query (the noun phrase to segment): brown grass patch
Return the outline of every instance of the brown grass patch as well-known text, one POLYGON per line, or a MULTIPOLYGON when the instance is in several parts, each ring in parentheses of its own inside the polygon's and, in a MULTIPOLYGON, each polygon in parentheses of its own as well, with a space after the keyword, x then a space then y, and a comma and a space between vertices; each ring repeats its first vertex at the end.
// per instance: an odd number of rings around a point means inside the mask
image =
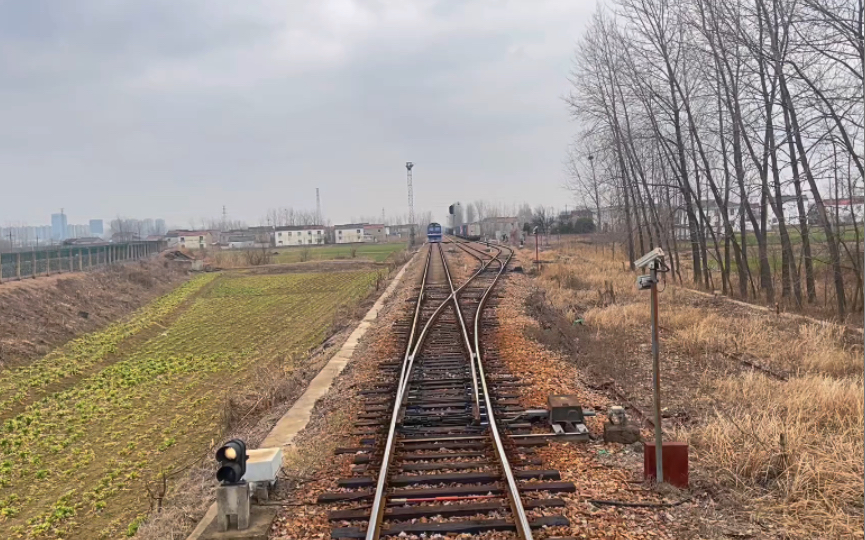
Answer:
POLYGON ((678 435, 691 440, 699 464, 712 474, 715 482, 737 491, 741 497, 758 499, 773 512, 763 516, 781 526, 795 528, 807 525, 813 535, 828 534, 828 538, 849 537, 862 530, 863 486, 863 421, 863 381, 833 379, 823 376, 808 376, 784 382, 774 381, 754 372, 741 377, 722 381, 714 389, 716 397, 738 405, 728 412, 720 412, 703 426, 678 435))
MULTIPOLYGON (((695 476, 731 495, 723 500, 754 515, 770 536, 805 538, 863 538, 863 460, 863 408, 863 345, 851 339, 843 327, 829 323, 795 320, 767 311, 758 311, 716 298, 699 297, 670 283, 662 289, 660 322, 664 360, 679 367, 667 378, 676 380, 666 403, 675 402, 686 409, 687 423, 678 424, 677 434, 693 445, 695 476), (752 370, 756 363, 790 378, 777 381, 752 370), (736 358, 746 358, 755 364, 740 364, 736 358)), ((633 362, 635 345, 646 345, 650 313, 648 292, 636 290, 633 273, 623 270, 622 261, 592 246, 566 246, 544 256, 550 261, 535 278, 549 304, 570 321, 582 313, 588 327, 596 331, 600 350, 586 356, 586 373, 602 372, 607 365, 624 359, 626 367, 611 375, 637 405, 647 407, 652 398, 640 361, 633 362), (612 284, 614 298, 604 292, 612 284)))

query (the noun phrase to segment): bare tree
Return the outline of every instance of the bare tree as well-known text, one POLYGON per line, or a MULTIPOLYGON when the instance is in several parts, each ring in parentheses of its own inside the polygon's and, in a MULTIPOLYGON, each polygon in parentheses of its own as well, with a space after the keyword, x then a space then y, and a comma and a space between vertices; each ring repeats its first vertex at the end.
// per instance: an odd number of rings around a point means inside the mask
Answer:
POLYGON ((483 221, 485 218, 490 217, 487 213, 489 206, 487 202, 481 199, 479 199, 474 201, 473 205, 477 214, 478 221, 483 221))
POLYGON ((475 222, 475 209, 473 203, 467 203, 465 210, 465 220, 467 223, 471 223, 475 222))
POLYGON ((581 126, 565 163, 569 187, 577 200, 594 207, 599 225, 623 235, 632 261, 635 253, 660 244, 670 252, 675 275, 680 268, 679 245, 686 246, 693 283, 714 288, 718 272, 722 290, 774 302, 778 290, 782 301, 798 305, 816 300, 815 258, 824 252, 832 285, 832 301, 840 318, 848 312, 847 298, 856 298, 852 307, 859 310, 863 276, 860 237, 862 214, 844 210, 859 204, 865 166, 862 86, 865 57, 863 26, 865 2, 844 0, 616 0, 615 17, 600 7, 577 46, 567 104, 581 126), (825 239, 816 248, 812 234, 816 225, 825 239), (852 234, 856 241, 848 244, 844 236, 852 234), (751 275, 752 262, 756 262, 757 274, 751 275))

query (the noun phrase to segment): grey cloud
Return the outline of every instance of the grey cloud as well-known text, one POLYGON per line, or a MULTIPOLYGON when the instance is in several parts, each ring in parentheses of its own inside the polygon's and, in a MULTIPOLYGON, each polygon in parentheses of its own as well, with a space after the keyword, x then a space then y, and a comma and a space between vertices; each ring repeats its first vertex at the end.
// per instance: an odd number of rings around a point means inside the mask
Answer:
POLYGON ((561 160, 572 128, 559 98, 567 89, 566 78, 572 43, 591 7, 580 2, 539 1, 409 2, 340 0, 313 2, 206 0, 183 1, 35 0, 0 3, 0 178, 15 191, 14 197, 0 198, 0 221, 43 222, 55 207, 65 206, 73 221, 93 217, 161 215, 182 224, 187 218, 213 215, 226 203, 233 216, 255 222, 269 205, 314 205, 314 187, 321 186, 327 216, 338 221, 354 215, 405 212, 404 160, 416 160, 416 206, 438 212, 451 200, 487 196, 505 201, 559 204, 567 197, 561 190, 561 160))

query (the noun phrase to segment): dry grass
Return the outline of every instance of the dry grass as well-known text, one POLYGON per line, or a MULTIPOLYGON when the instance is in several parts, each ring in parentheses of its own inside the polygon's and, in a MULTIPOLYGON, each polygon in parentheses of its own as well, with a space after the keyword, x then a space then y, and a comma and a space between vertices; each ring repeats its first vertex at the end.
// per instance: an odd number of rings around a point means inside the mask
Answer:
POLYGON ((663 318, 663 324, 673 330, 669 338, 664 341, 667 346, 691 355, 725 352, 739 352, 739 348, 730 332, 725 331, 721 317, 711 314, 699 313, 699 310, 686 308, 678 312, 674 312, 663 318))
MULTIPOLYGON (((695 297, 687 291, 671 285, 663 290, 660 316, 664 346, 689 355, 699 355, 720 353, 745 354, 759 358, 763 363, 786 371, 823 374, 841 377, 862 374, 862 348, 845 345, 843 327, 830 323, 806 323, 795 327, 780 327, 777 318, 768 313, 733 313, 693 306, 695 297)), ((540 275, 548 301, 571 321, 582 315, 587 323, 601 330, 614 332, 629 328, 647 327, 650 320, 648 294, 636 290, 633 273, 622 270, 622 261, 610 259, 609 251, 605 254, 583 245, 572 245, 562 249, 558 261, 545 266, 540 275)))
POLYGON ((615 331, 640 325, 646 326, 650 320, 650 309, 648 304, 643 304, 631 303, 629 304, 618 304, 605 307, 598 307, 589 309, 585 315, 585 320, 587 324, 608 330, 615 331))
POLYGON ((712 474, 715 482, 736 490, 743 498, 753 498, 772 511, 763 518, 792 529, 805 527, 816 535, 824 533, 833 538, 850 537, 862 529, 863 485, 863 421, 863 385, 861 380, 839 379, 822 376, 808 376, 780 382, 752 373, 741 377, 720 381, 714 389, 715 396, 737 406, 716 416, 697 429, 678 434, 690 440, 699 464, 712 474))
POLYGON ((863 356, 861 351, 842 345, 844 330, 840 325, 828 324, 822 326, 810 324, 799 326, 799 341, 802 345, 800 349, 802 356, 801 363, 804 368, 825 373, 836 376, 858 376, 862 373, 863 365, 863 356))
POLYGON ((746 354, 757 358, 767 365, 794 372, 821 374, 839 377, 860 377, 863 369, 861 348, 846 345, 843 336, 843 329, 836 325, 801 324, 798 328, 784 329, 776 328, 766 316, 738 317, 725 316, 699 309, 675 307, 663 315, 662 324, 671 330, 665 344, 673 349, 692 355, 717 353, 746 354))
POLYGON ((214 251, 208 254, 207 260, 217 267, 224 269, 234 269, 265 265, 274 262, 273 252, 272 248, 263 249, 261 248, 254 249, 232 250, 220 250, 214 251))
MULTIPOLYGON (((706 362, 705 377, 690 388, 680 387, 677 392, 711 396, 716 411, 678 434, 694 445, 698 474, 709 482, 726 488, 741 505, 754 511, 758 521, 784 529, 789 537, 818 538, 863 537, 863 430, 865 402, 862 373, 863 363, 862 343, 849 343, 841 326, 829 323, 797 323, 770 313, 754 311, 717 300, 703 298, 671 284, 661 293, 662 350, 699 362, 706 362), (719 354, 743 354, 770 368, 785 370, 791 376, 787 382, 752 373, 729 376, 726 369, 712 369, 719 354)), ((546 265, 537 278, 550 304, 571 319, 579 314, 607 340, 630 340, 634 330, 649 327, 649 296, 634 286, 634 274, 623 270, 622 261, 593 246, 571 245, 545 257, 556 261, 546 265), (615 297, 605 293, 612 285, 615 297)))

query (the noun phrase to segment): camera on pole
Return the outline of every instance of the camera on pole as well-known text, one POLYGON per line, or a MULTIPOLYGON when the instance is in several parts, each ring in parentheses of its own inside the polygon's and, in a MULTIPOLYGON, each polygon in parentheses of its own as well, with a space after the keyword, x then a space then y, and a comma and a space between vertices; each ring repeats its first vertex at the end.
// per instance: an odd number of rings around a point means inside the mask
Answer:
POLYGON ((644 478, 653 479, 659 484, 667 481, 678 487, 688 488, 688 476, 687 443, 664 443, 662 430, 660 364, 658 273, 668 272, 669 268, 664 262, 665 254, 661 248, 656 248, 634 262, 634 266, 642 270, 648 269, 649 274, 638 276, 637 281, 638 290, 651 290, 652 377, 653 397, 653 417, 655 441, 646 445, 644 453, 644 478), (669 463, 665 463, 665 455, 670 451, 669 463))

